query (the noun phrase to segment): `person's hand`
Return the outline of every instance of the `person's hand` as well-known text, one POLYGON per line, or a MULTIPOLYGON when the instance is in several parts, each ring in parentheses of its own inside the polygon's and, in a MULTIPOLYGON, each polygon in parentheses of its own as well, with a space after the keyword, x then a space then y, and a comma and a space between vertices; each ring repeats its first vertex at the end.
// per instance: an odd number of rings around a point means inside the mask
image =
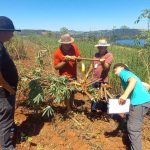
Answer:
POLYGON ((142 83, 146 89, 150 92, 150 84, 143 82, 142 83))
POLYGON ((65 57, 65 61, 74 60, 78 59, 77 58, 76 56, 72 56, 66 55, 65 57))
POLYGON ((125 96, 121 96, 118 101, 118 102, 120 105, 124 105, 126 102, 126 98, 123 97, 125 96))
POLYGON ((78 58, 75 56, 71 56, 71 60, 75 60, 74 61, 78 58))
POLYGON ((80 56, 76 57, 75 60, 77 60, 79 62, 82 60, 80 58, 82 57, 80 56))
POLYGON ((104 64, 105 62, 105 58, 104 60, 103 58, 99 60, 101 64, 104 64))

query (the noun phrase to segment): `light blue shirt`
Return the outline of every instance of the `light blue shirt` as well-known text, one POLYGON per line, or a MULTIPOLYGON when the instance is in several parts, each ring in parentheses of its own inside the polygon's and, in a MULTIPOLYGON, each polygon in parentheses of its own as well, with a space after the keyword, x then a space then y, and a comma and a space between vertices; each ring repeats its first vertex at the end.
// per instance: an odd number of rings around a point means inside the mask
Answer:
POLYGON ((130 71, 123 69, 125 70, 122 70, 119 74, 119 76, 121 80, 122 85, 125 91, 126 87, 127 89, 128 83, 128 79, 132 77, 133 78, 137 80, 135 81, 137 81, 135 86, 133 90, 129 96, 132 105, 138 105, 143 104, 147 102, 150 102, 150 94, 143 84, 142 83, 142 82, 139 77, 138 77, 133 73, 130 71))

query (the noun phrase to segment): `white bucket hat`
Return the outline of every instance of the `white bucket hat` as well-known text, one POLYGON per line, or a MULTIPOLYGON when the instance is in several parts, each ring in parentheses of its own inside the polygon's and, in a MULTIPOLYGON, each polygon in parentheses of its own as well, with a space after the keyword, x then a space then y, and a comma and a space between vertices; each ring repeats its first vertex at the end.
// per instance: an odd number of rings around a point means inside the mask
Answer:
POLYGON ((69 44, 74 42, 74 38, 72 38, 69 34, 65 34, 63 35, 62 35, 60 39, 58 41, 59 43, 64 44, 69 44))
POLYGON ((108 43, 107 42, 105 39, 102 39, 97 42, 99 43, 95 45, 95 47, 106 46, 106 47, 111 45, 108 43))

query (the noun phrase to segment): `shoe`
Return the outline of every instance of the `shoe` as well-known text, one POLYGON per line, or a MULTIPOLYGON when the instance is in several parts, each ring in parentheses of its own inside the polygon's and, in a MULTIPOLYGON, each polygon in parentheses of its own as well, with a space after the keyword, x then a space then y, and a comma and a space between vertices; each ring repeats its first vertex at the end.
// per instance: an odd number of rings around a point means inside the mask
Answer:
POLYGON ((120 130, 114 130, 110 132, 106 132, 103 134, 107 137, 122 137, 123 136, 123 132, 120 130))

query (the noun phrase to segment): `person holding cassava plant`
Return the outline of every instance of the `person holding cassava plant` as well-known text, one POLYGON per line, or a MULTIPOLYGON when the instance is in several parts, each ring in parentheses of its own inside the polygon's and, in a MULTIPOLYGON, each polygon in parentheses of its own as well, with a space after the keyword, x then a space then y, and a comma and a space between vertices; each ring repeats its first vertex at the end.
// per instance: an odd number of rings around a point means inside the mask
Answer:
MULTIPOLYGON (((77 65, 76 58, 79 57, 80 57, 80 52, 77 46, 74 42, 74 38, 73 38, 68 34, 63 34, 58 42, 60 43, 60 47, 56 49, 56 51, 54 53, 54 66, 56 70, 59 70, 59 74, 62 75, 66 76, 70 79, 74 79, 73 80, 77 79, 77 65)), ((67 107, 67 111, 71 111, 73 107, 73 104, 74 94, 72 94, 69 100, 66 100, 65 103, 67 107)))
POLYGON ((141 81, 141 79, 129 70, 129 69, 125 64, 119 63, 117 64, 115 64, 113 68, 116 75, 120 77, 124 92, 120 97, 118 101, 119 104, 121 105, 125 104, 127 99, 130 98, 130 104, 129 115, 127 121, 127 129, 129 138, 131 143, 130 145, 130 149, 133 150, 142 150, 141 133, 144 117, 149 110, 150 108, 150 93, 147 91, 150 90, 150 85, 141 81))
POLYGON ((13 32, 16 31, 21 31, 15 29, 12 21, 8 18, 4 16, 0 16, 0 144, 2 148, 2 150, 15 150, 15 149, 13 145, 14 129, 14 121, 15 101, 15 97, 17 88, 18 80, 18 75, 16 67, 7 50, 4 46, 4 43, 10 40, 13 36, 13 32))
MULTIPOLYGON (((101 84, 102 83, 103 83, 107 84, 108 82, 108 75, 110 68, 111 65, 113 60, 113 56, 112 53, 108 52, 107 47, 111 45, 107 42, 107 41, 103 39, 104 40, 99 40, 97 45, 94 46, 97 47, 98 51, 98 53, 96 53, 94 58, 98 58, 100 60, 98 61, 93 61, 92 68, 91 66, 91 71, 93 71, 92 74, 92 78, 93 82, 95 80, 99 80, 99 81, 94 83, 93 86, 95 88, 99 88, 101 84)), ((101 109, 102 111, 106 111, 107 107, 107 104, 106 104, 102 102, 100 102, 92 101, 91 107, 91 111, 96 113, 97 109, 101 109)))

